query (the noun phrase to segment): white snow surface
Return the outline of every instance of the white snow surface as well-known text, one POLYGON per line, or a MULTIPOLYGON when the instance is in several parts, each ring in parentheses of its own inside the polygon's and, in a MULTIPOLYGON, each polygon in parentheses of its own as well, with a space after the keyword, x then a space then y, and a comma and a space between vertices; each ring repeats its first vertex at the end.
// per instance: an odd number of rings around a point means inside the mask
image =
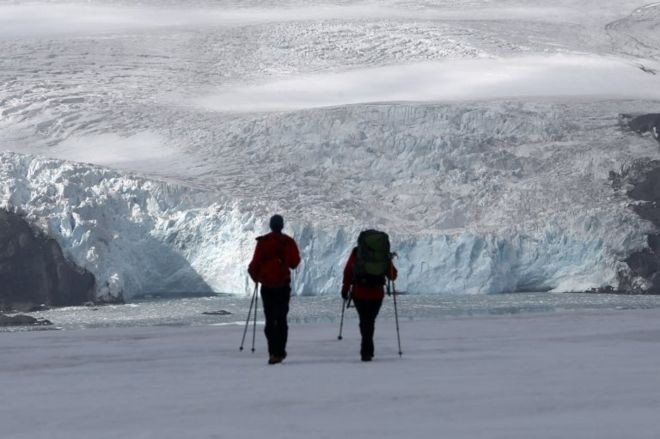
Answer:
POLYGON ((631 69, 631 62, 618 59, 584 56, 548 55, 492 59, 462 60, 381 67, 322 74, 243 87, 226 87, 230 90, 193 100, 193 104, 217 111, 240 112, 291 110, 382 101, 446 101, 451 100, 569 96, 621 97, 659 100, 660 96, 657 78, 638 69, 631 69))
POLYGON ((625 189, 613 190, 608 174, 660 157, 656 142, 621 130, 618 114, 660 112, 658 33, 660 5, 636 1, 539 2, 518 0, 441 2, 413 1, 315 3, 252 1, 238 7, 230 1, 162 2, 10 2, 0 6, 0 205, 24 213, 29 220, 59 241, 68 257, 96 274, 98 295, 219 292, 242 293, 250 290, 245 269, 257 235, 265 232, 269 215, 282 212, 303 253, 303 264, 293 277, 296 294, 337 293, 344 261, 361 228, 377 227, 390 232, 402 274, 398 287, 411 293, 492 293, 510 291, 571 291, 617 284, 617 276, 628 269, 621 261, 644 246, 652 226, 633 215, 625 189))
POLYGON ((554 439, 558 438, 655 439, 660 429, 660 382, 657 377, 660 310, 575 312, 417 321, 405 321, 401 323, 403 358, 398 358, 393 320, 378 319, 376 333, 376 357, 372 363, 360 363, 358 326, 353 319, 346 324, 343 341, 336 340, 337 325, 292 325, 287 358, 282 365, 267 366, 263 335, 259 332, 255 353, 238 351, 242 325, 177 328, 155 327, 12 333, 2 334, 0 373, 4 394, 11 400, 0 409, 3 439, 153 438, 289 438, 463 438, 554 439))

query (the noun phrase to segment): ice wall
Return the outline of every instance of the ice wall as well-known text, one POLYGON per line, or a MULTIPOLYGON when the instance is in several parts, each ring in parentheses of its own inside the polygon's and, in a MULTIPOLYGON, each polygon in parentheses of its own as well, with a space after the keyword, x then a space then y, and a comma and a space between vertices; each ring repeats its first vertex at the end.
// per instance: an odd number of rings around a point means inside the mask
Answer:
POLYGON ((126 297, 150 293, 199 293, 231 290, 242 283, 242 274, 234 262, 244 258, 246 231, 252 230, 254 221, 228 205, 201 206, 195 202, 195 194, 184 188, 138 178, 91 166, 3 153, 1 158, 2 190, 2 206, 23 212, 48 234, 54 237, 73 260, 97 275, 98 295, 115 295, 123 291, 126 297))
MULTIPOLYGON (((287 222, 286 230, 298 240, 304 260, 293 279, 297 294, 335 294, 339 290, 343 264, 361 228, 379 228, 391 234, 401 275, 398 288, 411 293, 477 294, 516 291, 571 291, 613 286, 628 268, 622 261, 648 245, 646 237, 655 228, 634 213, 625 187, 615 187, 610 180, 611 171, 660 156, 655 140, 623 130, 617 115, 660 106, 637 101, 522 101, 510 100, 444 104, 382 103, 264 114, 218 115, 169 109, 160 114, 168 130, 160 129, 158 138, 186 144, 187 153, 161 158, 162 169, 141 174, 165 175, 170 183, 92 165, 11 153, 0 153, 0 205, 20 211, 60 243, 67 256, 96 275, 99 295, 168 293, 249 292, 251 288, 245 269, 254 248, 254 237, 267 231, 266 222, 271 213, 282 212, 287 222)), ((118 142, 132 142, 141 136, 117 137, 109 144, 95 136, 73 135, 67 146, 84 154, 87 146, 111 153, 118 142)), ((644 280, 627 275, 631 286, 644 286, 644 280)))
MULTIPOLYGON (((20 211, 58 241, 70 258, 96 275, 99 296, 122 294, 129 299, 137 294, 226 292, 237 294, 247 293, 251 288, 245 270, 254 247, 254 237, 265 231, 265 213, 242 208, 238 203, 209 203, 210 194, 95 167, 3 152, 0 156, 1 206, 20 211)), ((471 294, 516 291, 570 291, 615 284, 618 271, 627 268, 620 262, 631 249, 645 247, 645 236, 631 217, 595 211, 574 215, 571 220, 526 230, 513 226, 482 234, 467 230, 441 231, 411 235, 392 230, 393 245, 400 255, 396 262, 402 274, 397 288, 410 293, 444 293, 471 294)), ((342 225, 332 228, 309 221, 292 220, 286 229, 299 241, 303 262, 293 277, 295 292, 299 294, 334 294, 339 290, 343 265, 361 227, 342 225)))

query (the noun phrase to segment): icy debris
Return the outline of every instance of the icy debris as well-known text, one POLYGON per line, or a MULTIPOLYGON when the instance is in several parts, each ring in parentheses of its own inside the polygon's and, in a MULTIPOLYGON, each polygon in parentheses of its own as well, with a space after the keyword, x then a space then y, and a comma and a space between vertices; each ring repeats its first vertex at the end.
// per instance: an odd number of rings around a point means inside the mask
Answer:
POLYGON ((115 301, 121 300, 123 296, 124 287, 122 278, 119 273, 111 273, 108 277, 104 284, 98 289, 97 298, 98 302, 106 302, 111 303, 115 301))

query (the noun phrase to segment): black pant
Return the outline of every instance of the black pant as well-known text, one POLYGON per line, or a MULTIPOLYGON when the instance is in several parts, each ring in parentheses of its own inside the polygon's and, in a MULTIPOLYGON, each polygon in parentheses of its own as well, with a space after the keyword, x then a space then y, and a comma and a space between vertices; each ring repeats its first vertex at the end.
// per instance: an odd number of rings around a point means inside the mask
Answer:
POLYGON ((362 357, 373 357, 374 353, 374 346, 373 339, 375 328, 375 321, 381 307, 383 299, 370 300, 360 299, 353 299, 354 304, 359 316, 359 325, 362 338, 360 352, 362 357))
POLYGON ((266 322, 264 331, 267 339, 269 355, 272 355, 284 358, 286 355, 286 346, 288 334, 287 314, 288 316, 291 289, 289 285, 276 288, 261 286, 261 294, 266 322))

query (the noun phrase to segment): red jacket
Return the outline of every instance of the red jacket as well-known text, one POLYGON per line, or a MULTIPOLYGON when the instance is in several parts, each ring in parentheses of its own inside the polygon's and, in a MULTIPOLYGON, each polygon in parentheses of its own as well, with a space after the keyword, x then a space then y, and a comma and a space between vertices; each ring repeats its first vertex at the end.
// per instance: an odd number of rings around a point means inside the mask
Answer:
MULTIPOLYGON (((351 253, 351 254, 344 269, 343 278, 342 295, 347 294, 352 285, 351 298, 358 299, 375 300, 384 298, 384 286, 372 286, 357 284, 353 284, 353 274, 356 257, 356 248, 351 253)), ((390 263, 390 267, 386 276, 389 279, 393 281, 396 280, 398 272, 394 265, 390 263)))
POLYGON ((268 234, 257 238, 257 245, 252 260, 249 265, 248 272, 251 278, 256 282, 258 282, 267 287, 282 287, 290 284, 290 269, 294 269, 299 265, 300 261, 299 251, 295 241, 286 234, 272 232, 268 234))

